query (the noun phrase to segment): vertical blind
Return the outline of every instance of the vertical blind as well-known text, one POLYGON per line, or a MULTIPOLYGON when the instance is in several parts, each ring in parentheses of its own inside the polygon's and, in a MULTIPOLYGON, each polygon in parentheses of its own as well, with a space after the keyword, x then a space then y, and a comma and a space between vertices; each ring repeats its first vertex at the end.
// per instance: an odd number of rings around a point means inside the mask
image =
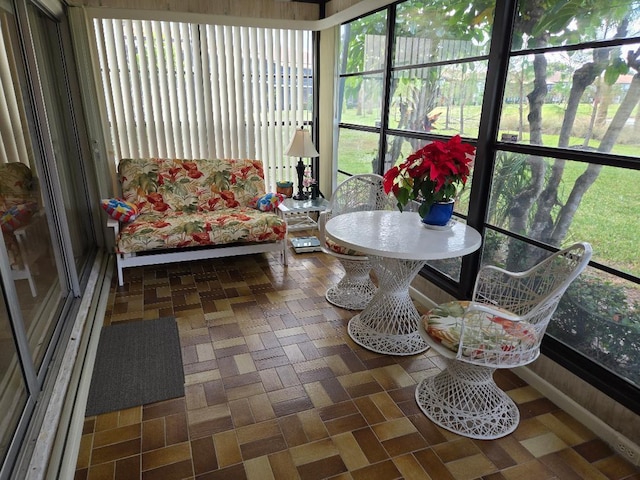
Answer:
POLYGON ((5 30, 1 28, 0 33, 0 163, 17 162, 19 161, 29 165, 30 154, 32 150, 28 134, 26 120, 21 113, 21 107, 18 103, 22 97, 19 84, 14 82, 16 67, 15 60, 11 54, 14 50, 11 44, 11 39, 7 34, 5 38, 5 30))
POLYGON ((254 158, 264 161, 267 188, 274 191, 276 180, 291 180, 295 174, 294 166, 297 160, 284 156, 284 152, 296 128, 310 122, 312 98, 312 65, 311 32, 307 31, 210 25, 140 20, 94 19, 95 36, 115 162, 123 158, 138 157, 183 158, 254 158))

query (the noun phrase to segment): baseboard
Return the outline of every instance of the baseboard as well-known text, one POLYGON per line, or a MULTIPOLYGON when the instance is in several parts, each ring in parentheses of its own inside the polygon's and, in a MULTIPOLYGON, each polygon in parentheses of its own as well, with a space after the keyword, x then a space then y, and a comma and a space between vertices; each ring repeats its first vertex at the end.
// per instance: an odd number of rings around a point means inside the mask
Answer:
POLYGON ((63 416, 67 420, 65 425, 60 425, 56 440, 57 455, 53 455, 46 472, 46 479, 69 479, 74 478, 83 430, 86 405, 92 372, 101 328, 103 324, 114 268, 114 260, 113 255, 107 255, 105 259, 97 281, 90 311, 82 335, 82 347, 75 362, 71 384, 65 400, 63 416))
POLYGON ((640 447, 585 408, 527 367, 520 367, 511 370, 517 375, 555 404, 588 428, 615 451, 631 463, 635 465, 640 465, 640 447))

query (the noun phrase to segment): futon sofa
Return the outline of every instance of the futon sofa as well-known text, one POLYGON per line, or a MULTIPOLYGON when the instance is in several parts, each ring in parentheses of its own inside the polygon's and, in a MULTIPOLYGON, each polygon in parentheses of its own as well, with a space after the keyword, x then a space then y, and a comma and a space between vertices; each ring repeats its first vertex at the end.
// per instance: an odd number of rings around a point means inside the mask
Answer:
POLYGON ((137 208, 137 215, 131 222, 124 223, 111 220, 107 223, 115 231, 118 283, 123 286, 123 269, 128 267, 266 252, 280 252, 286 265, 286 222, 282 211, 277 207, 270 211, 262 211, 255 207, 257 199, 265 196, 265 185, 262 161, 225 159, 193 160, 146 158, 121 160, 118 167, 123 199, 137 208))

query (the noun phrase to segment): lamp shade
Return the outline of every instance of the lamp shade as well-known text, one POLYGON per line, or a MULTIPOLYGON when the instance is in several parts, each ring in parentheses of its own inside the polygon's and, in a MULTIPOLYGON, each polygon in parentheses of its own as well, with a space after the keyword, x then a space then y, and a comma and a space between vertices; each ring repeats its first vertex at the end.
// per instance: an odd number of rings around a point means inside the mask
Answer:
POLYGON ((313 144, 309 131, 302 128, 296 130, 292 138, 290 143, 285 152, 285 155, 296 157, 318 157, 319 155, 313 144))

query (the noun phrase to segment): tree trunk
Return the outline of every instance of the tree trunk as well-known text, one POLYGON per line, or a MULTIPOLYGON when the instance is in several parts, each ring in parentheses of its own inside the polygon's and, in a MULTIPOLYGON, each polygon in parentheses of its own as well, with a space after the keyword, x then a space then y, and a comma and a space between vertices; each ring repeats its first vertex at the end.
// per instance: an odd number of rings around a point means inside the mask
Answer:
MULTIPOLYGON (((561 208, 551 240, 555 244, 559 244, 565 237, 582 198, 587 190, 596 180, 603 166, 590 164, 585 171, 576 181, 565 205, 561 208)), ((636 73, 633 77, 630 86, 604 136, 598 151, 605 153, 609 153, 615 144, 617 139, 625 124, 640 99, 640 73, 636 73)))
POLYGON ((547 86, 546 82, 547 76, 547 61, 544 54, 535 54, 533 65, 534 71, 534 88, 527 96, 529 103, 529 113, 527 117, 529 122, 530 130, 530 143, 536 145, 542 145, 542 107, 545 101, 547 93, 547 86))

